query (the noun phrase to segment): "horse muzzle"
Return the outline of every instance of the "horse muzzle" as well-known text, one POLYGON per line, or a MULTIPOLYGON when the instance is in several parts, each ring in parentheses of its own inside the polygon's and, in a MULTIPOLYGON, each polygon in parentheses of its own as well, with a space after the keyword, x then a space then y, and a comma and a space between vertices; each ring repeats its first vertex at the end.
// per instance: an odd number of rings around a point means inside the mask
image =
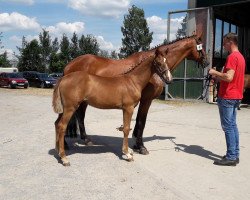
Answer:
POLYGON ((202 60, 201 64, 203 68, 205 68, 210 65, 210 63, 207 59, 203 59, 205 60, 202 60))
POLYGON ((167 73, 163 73, 162 76, 163 81, 167 84, 171 84, 173 82, 173 78, 171 73, 168 69, 168 71, 165 72, 167 73))

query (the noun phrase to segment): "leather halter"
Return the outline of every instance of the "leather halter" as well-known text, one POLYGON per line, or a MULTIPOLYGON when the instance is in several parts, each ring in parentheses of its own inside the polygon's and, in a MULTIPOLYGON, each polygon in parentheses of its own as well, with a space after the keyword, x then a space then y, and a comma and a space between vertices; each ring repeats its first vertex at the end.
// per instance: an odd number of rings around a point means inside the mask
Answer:
MULTIPOLYGON (((199 60, 204 60, 206 56, 204 53, 204 51, 202 51, 203 49, 202 43, 195 37, 194 38, 195 40, 197 45, 196 48, 199 54, 199 60)), ((203 65, 205 65, 204 63, 203 65)))
MULTIPOLYGON (((158 75, 162 78, 163 78, 163 74, 167 71, 170 69, 164 68, 162 71, 160 67, 157 66, 159 65, 157 65, 155 60, 154 59, 153 64, 156 69, 158 75)), ((164 64, 167 65, 165 61, 166 61, 166 58, 164 58, 164 64)))

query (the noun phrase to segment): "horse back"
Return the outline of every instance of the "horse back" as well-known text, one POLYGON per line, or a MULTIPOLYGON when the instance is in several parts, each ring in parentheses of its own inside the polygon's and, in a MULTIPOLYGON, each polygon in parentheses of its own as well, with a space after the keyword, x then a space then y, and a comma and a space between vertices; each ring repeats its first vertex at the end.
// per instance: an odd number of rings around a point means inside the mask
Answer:
POLYGON ((70 73, 78 71, 85 71, 89 73, 90 74, 102 76, 107 77, 111 77, 122 73, 127 70, 132 66, 140 62, 143 58, 144 57, 146 57, 148 53, 144 52, 140 52, 142 53, 136 53, 132 55, 125 59, 116 60, 102 57, 90 54, 86 54, 78 57, 73 60, 69 63, 66 66, 64 70, 64 75, 70 74, 70 73))

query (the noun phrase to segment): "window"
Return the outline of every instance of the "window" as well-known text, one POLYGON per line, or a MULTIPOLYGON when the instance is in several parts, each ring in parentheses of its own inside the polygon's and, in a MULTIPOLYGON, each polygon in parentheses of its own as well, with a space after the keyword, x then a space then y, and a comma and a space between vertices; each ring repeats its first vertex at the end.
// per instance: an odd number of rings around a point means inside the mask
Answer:
POLYGON ((230 32, 237 33, 238 27, 235 25, 228 22, 224 21, 220 19, 216 19, 215 22, 215 31, 214 42, 215 40, 214 47, 214 53, 213 57, 216 58, 226 58, 228 54, 223 48, 223 36, 228 33, 230 32))

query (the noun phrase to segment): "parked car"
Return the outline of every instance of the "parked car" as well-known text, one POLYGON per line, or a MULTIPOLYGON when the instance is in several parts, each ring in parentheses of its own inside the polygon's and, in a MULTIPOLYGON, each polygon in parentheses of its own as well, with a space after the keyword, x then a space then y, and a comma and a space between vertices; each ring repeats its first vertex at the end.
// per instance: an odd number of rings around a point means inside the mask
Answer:
POLYGON ((29 85, 35 87, 45 88, 48 87, 52 87, 56 84, 56 80, 47 73, 41 73, 34 71, 25 71, 21 73, 23 73, 23 77, 25 78, 29 81, 29 85))
POLYGON ((6 86, 12 88, 16 88, 17 86, 21 87, 28 88, 29 85, 27 80, 25 78, 24 79, 20 73, 13 72, 15 73, 2 72, 1 74, 0 72, 0 86, 6 86))
POLYGON ((58 79, 62 77, 63 75, 63 73, 51 73, 50 76, 56 79, 58 79))

